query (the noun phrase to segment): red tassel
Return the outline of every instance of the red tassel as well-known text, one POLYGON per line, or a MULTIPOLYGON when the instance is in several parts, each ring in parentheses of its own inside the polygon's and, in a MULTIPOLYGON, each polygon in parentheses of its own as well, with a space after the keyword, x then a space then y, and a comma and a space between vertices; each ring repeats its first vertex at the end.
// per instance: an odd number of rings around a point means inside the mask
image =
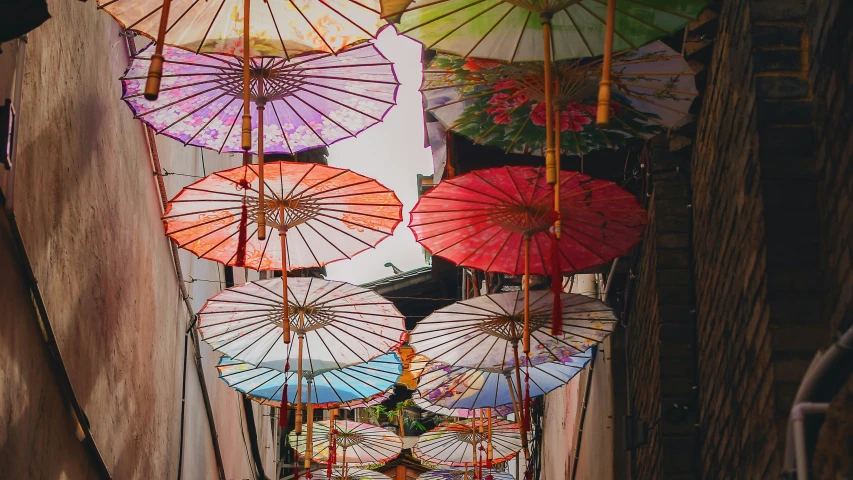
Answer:
POLYGON ((299 457, 298 453, 294 450, 294 475, 293 480, 299 480, 299 457))
POLYGON ((332 467, 336 460, 336 428, 332 428, 330 436, 330 441, 329 456, 327 468, 327 478, 330 479, 332 478, 332 467))
POLYGON ((279 419, 279 425, 282 430, 286 430, 288 423, 288 393, 287 374, 289 370, 289 362, 287 362, 285 366, 285 370, 284 374, 285 376, 282 396, 279 419))
POLYGON ((483 479, 483 460, 482 462, 483 453, 485 449, 482 444, 480 444, 478 450, 478 464, 479 472, 478 477, 479 479, 483 479))
MULTIPOLYGON (((241 208, 241 215, 239 224, 237 252, 236 255, 235 266, 241 267, 245 267, 247 235, 247 224, 248 214, 245 196, 241 208)), ((245 178, 237 184, 244 189, 244 191, 248 190, 250 186, 248 181, 245 178)))
POLYGON ((562 291, 562 277, 560 257, 559 241, 553 233, 550 237, 551 246, 550 251, 551 290, 553 297, 551 327, 551 335, 555 336, 562 335, 562 308, 563 308, 561 295, 562 291))

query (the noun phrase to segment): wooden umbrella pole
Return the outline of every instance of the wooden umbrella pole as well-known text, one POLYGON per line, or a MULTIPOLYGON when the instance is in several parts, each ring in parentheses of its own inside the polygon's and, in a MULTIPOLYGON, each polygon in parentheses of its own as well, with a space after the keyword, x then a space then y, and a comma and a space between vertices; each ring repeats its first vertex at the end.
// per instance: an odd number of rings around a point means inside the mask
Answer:
POLYGON ((306 440, 306 453, 304 457, 304 467, 306 471, 310 471, 311 465, 311 461, 313 454, 313 420, 312 391, 313 380, 310 377, 307 381, 307 404, 306 413, 307 417, 306 440))
POLYGON ((478 466, 477 457, 477 418, 475 415, 472 419, 472 437, 471 441, 472 445, 473 470, 473 474, 474 478, 477 478, 477 464, 478 466))
POLYGON ((524 261, 524 270, 523 287, 524 305, 523 316, 524 320, 523 335, 523 350, 525 354, 530 353, 530 318, 529 305, 530 275, 530 235, 526 233, 523 237, 524 261))
POLYGON ((162 74, 164 59, 162 54, 163 50, 165 37, 168 27, 168 22, 171 0, 163 0, 160 21, 155 46, 155 51, 151 58, 144 93, 144 98, 148 100, 155 100, 158 98, 162 74))
POLYGON ((303 351, 304 335, 301 330, 303 321, 303 315, 301 311, 299 313, 299 323, 300 329, 297 334, 298 340, 298 350, 297 373, 298 383, 296 395, 297 400, 296 411, 296 421, 294 431, 297 435, 301 434, 302 426, 302 405, 301 394, 303 371, 303 351))
POLYGON ((543 38, 544 72, 544 100, 546 119, 546 143, 545 148, 546 170, 546 179, 548 183, 552 185, 556 182, 555 157, 553 136, 554 120, 552 108, 553 85, 552 84, 551 43, 551 21, 552 13, 548 12, 541 12, 540 17, 542 26, 543 38))
MULTIPOLYGON (((282 326, 283 331, 282 334, 284 343, 289 344, 291 340, 291 332, 289 318, 289 304, 288 281, 286 239, 287 230, 281 225, 279 232, 282 255, 282 271, 281 269, 283 288, 282 292, 283 302, 283 310, 284 312, 282 326)), ((280 206, 280 216, 283 224, 285 212, 284 206, 280 206)))
POLYGON ((487 418, 487 464, 491 469, 493 458, 492 430, 492 408, 485 408, 485 414, 487 418))
POLYGON ((560 184, 561 174, 561 151, 560 128, 561 130, 560 110, 556 107, 554 110, 554 115, 556 119, 555 124, 554 131, 555 157, 556 181, 554 184, 554 207, 557 217, 554 223, 554 232, 555 238, 559 239, 561 234, 560 184))
POLYGON ((523 402, 521 392, 520 370, 518 358, 518 349, 517 344, 514 344, 513 350, 516 357, 515 368, 516 384, 514 387, 508 374, 506 379, 511 395, 514 400, 513 405, 514 405, 516 420, 518 424, 524 452, 525 458, 529 458, 529 451, 527 437, 523 417, 523 402))
POLYGON ((251 126, 250 103, 250 50, 249 46, 250 34, 250 0, 244 0, 243 5, 244 12, 243 25, 244 30, 243 35, 243 109, 241 133, 241 141, 243 150, 247 151, 251 150, 251 126))
MULTIPOLYGON (((259 176, 258 195, 259 199, 258 208, 258 219, 257 217, 258 233, 257 235, 259 240, 265 240, 266 236, 265 213, 265 192, 264 169, 264 113, 266 100, 264 96, 264 84, 263 75, 259 73, 257 84, 257 94, 256 101, 258 116, 258 166, 259 176)), ((285 220, 282 215, 281 221, 283 227, 285 220)))
POLYGON ((602 70, 598 99, 597 117, 596 122, 598 126, 602 126, 607 125, 609 121, 611 102, 611 73, 613 42, 614 29, 616 6, 616 0, 608 0, 606 24, 602 70))

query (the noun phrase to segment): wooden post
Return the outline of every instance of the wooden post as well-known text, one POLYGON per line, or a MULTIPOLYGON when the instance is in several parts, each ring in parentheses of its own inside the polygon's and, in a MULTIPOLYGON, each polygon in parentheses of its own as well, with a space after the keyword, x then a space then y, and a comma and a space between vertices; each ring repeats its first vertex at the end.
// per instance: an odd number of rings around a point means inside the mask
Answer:
POLYGON ((312 391, 313 379, 308 377, 307 384, 308 391, 307 394, 307 405, 306 412, 307 416, 306 449, 306 453, 304 457, 304 467, 306 471, 310 471, 311 465, 311 461, 313 454, 313 420, 312 391))
POLYGON ((553 135, 554 121, 552 106, 552 96, 553 92, 551 55, 551 12, 541 12, 540 17, 542 26, 543 38, 544 70, 544 100, 546 119, 546 142, 545 149, 546 171, 546 179, 548 183, 553 185, 556 180, 554 149, 553 135))
POLYGON ((530 353, 530 319, 529 304, 530 300, 529 296, 530 286, 530 235, 526 233, 523 237, 524 261, 524 272, 523 285, 524 305, 523 316, 524 320, 523 335, 523 350, 525 354, 530 353))
POLYGON ((168 22, 171 0, 163 0, 161 15, 155 46, 155 51, 151 58, 144 93, 144 98, 152 101, 158 98, 161 80, 164 59, 162 54, 166 32, 168 28, 168 22))
POLYGON ((607 125, 609 121, 611 100, 611 73, 613 42, 616 0, 608 0, 606 25, 603 56, 602 75, 599 89, 597 115, 596 122, 598 126, 603 126, 607 125))
POLYGON ((296 395, 297 404, 296 405, 296 422, 294 427, 294 431, 297 435, 301 434, 302 428, 302 405, 301 394, 303 371, 303 353, 304 333, 301 332, 303 321, 303 314, 300 310, 299 315, 299 321, 300 329, 297 333, 298 341, 298 358, 297 369, 298 383, 296 395))
POLYGON ((487 430, 487 465, 492 468, 493 455, 492 432, 492 421, 493 417, 491 408, 486 408, 485 413, 487 417, 487 423, 488 421, 487 430))
MULTIPOLYGON (((257 222, 258 226, 258 240, 265 240, 266 236, 265 219, 265 207, 264 154, 264 113, 266 100, 264 96, 264 84, 263 73, 258 73, 256 102, 258 115, 258 164, 259 178, 258 195, 259 197, 257 222)), ((284 223, 284 218, 282 217, 280 222, 284 223)), ((284 212, 282 207, 282 214, 284 212)))

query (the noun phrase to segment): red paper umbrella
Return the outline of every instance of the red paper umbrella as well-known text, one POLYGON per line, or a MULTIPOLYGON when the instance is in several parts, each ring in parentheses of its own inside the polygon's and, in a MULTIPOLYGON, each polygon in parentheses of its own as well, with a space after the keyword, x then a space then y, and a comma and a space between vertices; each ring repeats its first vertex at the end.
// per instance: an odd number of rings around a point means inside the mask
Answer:
MULTIPOLYGON (((476 171, 444 181, 422 197, 411 213, 410 227, 418 241, 431 253, 447 259, 461 266, 514 275, 525 274, 525 294, 529 289, 529 275, 557 275, 579 271, 604 264, 622 255, 639 242, 647 221, 647 214, 633 195, 611 182, 595 179, 577 172, 562 171, 559 184, 561 213, 554 212, 554 192, 546 181, 544 167, 500 167, 476 171), (562 233, 558 239, 549 230, 557 219, 562 233)), ((525 308, 524 351, 530 352, 527 312, 525 308)))

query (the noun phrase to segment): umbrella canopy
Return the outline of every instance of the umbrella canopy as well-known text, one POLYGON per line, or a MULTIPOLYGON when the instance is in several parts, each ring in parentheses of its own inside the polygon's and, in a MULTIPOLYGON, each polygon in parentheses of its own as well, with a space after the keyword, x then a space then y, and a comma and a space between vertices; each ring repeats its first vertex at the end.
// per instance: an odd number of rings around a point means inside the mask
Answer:
MULTIPOLYGON (((422 410, 438 415, 450 417, 463 418, 480 417, 484 415, 486 411, 479 409, 449 408, 442 407, 432 403, 430 401, 423 398, 415 391, 412 395, 412 399, 415 405, 422 410)), ((512 403, 492 408, 492 416, 506 416, 515 413, 512 403)))
MULTIPOLYGON (((480 433, 478 421, 476 428, 471 420, 465 420, 435 428, 421 435, 417 444, 413 449, 414 455, 418 458, 433 464, 455 466, 473 466, 480 463, 474 461, 478 446, 487 443, 487 433, 480 433)), ((519 428, 516 424, 503 420, 492 420, 493 463, 498 463, 508 460, 516 456, 522 447, 519 428)))
MULTIPOLYGON (((355 468, 349 468, 345 469, 337 466, 333 466, 331 476, 327 476, 327 469, 319 469, 312 472, 313 477, 318 479, 327 478, 333 480, 392 480, 389 476, 374 470, 355 468)), ((503 480, 496 477, 495 480, 503 480)))
MULTIPOLYGON (((464 469, 437 469, 422 473, 416 480, 464 480, 469 479, 473 480, 473 476, 474 472, 468 472, 464 469)), ((489 476, 494 480, 515 480, 512 474, 495 470, 482 469, 482 478, 485 479, 489 476)))
POLYGON ((267 206, 265 218, 273 233, 261 241, 256 238, 257 225, 255 221, 257 209, 258 166, 250 165, 214 173, 186 187, 170 201, 163 216, 166 232, 177 244, 202 258, 233 266, 244 266, 259 270, 283 269, 281 233, 286 232, 287 269, 317 267, 352 256, 374 246, 390 235, 402 218, 402 205, 392 191, 373 180, 350 171, 322 165, 293 162, 269 162, 264 165, 264 198, 267 206))
MULTIPOLYGON (((390 397, 394 386, 402 371, 402 365, 397 355, 392 352, 367 362, 339 369, 317 372, 305 376, 312 379, 311 399, 313 406, 321 408, 361 408, 381 402, 390 397)), ((262 404, 280 407, 285 383, 289 386, 287 403, 296 404, 297 372, 293 371, 285 373, 266 367, 258 367, 223 357, 217 366, 220 376, 227 384, 262 404)), ((307 388, 302 390, 302 401, 307 402, 307 388)))
MULTIPOLYGON (((446 374, 455 373, 458 366, 503 373, 516 367, 516 357, 512 349, 521 341, 523 322, 523 293, 516 291, 481 296, 461 301, 440 309, 421 321, 409 335, 409 343, 418 353, 443 364, 438 369, 447 368, 446 374)), ((583 361, 574 357, 604 339, 615 327, 618 320, 610 308, 598 300, 583 295, 564 293, 560 295, 562 303, 561 316, 563 333, 557 337, 549 332, 554 296, 548 291, 530 291, 531 353, 521 356, 520 366, 532 366, 553 362, 564 363, 569 370, 583 361)), ((441 378, 441 373, 422 373, 419 389, 424 397, 422 386, 433 385, 433 379, 441 378)))
MULTIPOLYGON (((264 153, 292 153, 328 145, 353 136, 379 122, 394 104, 398 83, 391 63, 371 44, 364 44, 345 50, 336 56, 326 53, 310 53, 289 60, 267 57, 250 59, 250 102, 259 108, 250 108, 252 136, 251 154, 258 152, 258 142, 262 140, 264 153), (259 139, 259 118, 263 115, 263 139, 259 139)), ((168 46, 164 48, 165 62, 160 96, 153 102, 143 97, 148 71, 154 49, 150 46, 134 57, 122 80, 124 99, 135 115, 156 131, 181 142, 222 152, 243 152, 240 120, 244 110, 243 59, 229 55, 199 54, 168 46)))
MULTIPOLYGON (((421 376, 417 391, 422 403, 425 399, 430 405, 424 408, 440 414, 449 414, 444 412, 471 413, 475 414, 485 408, 500 407, 496 413, 512 414, 512 405, 516 400, 515 396, 520 389, 515 385, 512 366, 502 369, 476 369, 438 364, 433 364, 421 376)), ((591 358, 591 349, 581 354, 563 359, 562 362, 549 362, 531 366, 526 370, 530 391, 530 397, 543 395, 566 384, 585 367, 591 358)))
MULTIPOLYGON (((335 421, 336 464, 363 465, 369 465, 387 461, 397 456, 402 450, 402 440, 394 433, 383 428, 368 424, 351 421, 335 421)), ((322 421, 314 423, 314 432, 312 442, 312 451, 309 457, 320 462, 328 462, 330 442, 330 421, 322 421)), ((306 449, 307 441, 305 436, 291 433, 289 437, 290 445, 302 456, 306 456, 306 449)))
MULTIPOLYGON (((603 126, 596 126, 597 92, 601 76, 601 64, 599 60, 558 61, 554 66, 557 88, 552 98, 559 116, 561 152, 569 154, 584 154, 597 149, 622 147, 638 139, 647 138, 679 124, 688 114, 688 109, 698 93, 695 87, 694 73, 682 56, 659 41, 636 50, 615 55, 612 76, 615 88, 611 97, 613 121, 603 126)), ((485 60, 470 59, 439 53, 426 68, 423 89, 427 107, 444 126, 470 138, 478 143, 500 147, 508 152, 544 154, 546 147, 544 81, 541 65, 532 63, 507 64, 485 60)))
POLYGON ((548 231, 557 217, 560 221, 561 229, 557 264, 561 273, 574 272, 604 264, 624 254, 640 241, 647 221, 647 214, 633 195, 611 182, 595 179, 577 172, 562 171, 560 183, 561 213, 556 217, 553 191, 546 182, 544 167, 498 167, 469 173, 443 181, 420 198, 411 213, 410 227, 418 240, 430 253, 443 257, 460 266, 515 275, 524 273, 524 240, 529 237, 529 274, 546 275, 552 273, 551 236, 548 231))
MULTIPOLYGON (((545 43, 543 33, 543 19, 549 20, 552 27, 553 58, 560 59, 597 56, 604 53, 605 20, 607 16, 607 2, 595 0, 424 0, 410 3, 402 15, 398 31, 423 43, 426 48, 458 55, 507 61, 542 61, 545 57, 545 43)), ((616 10, 613 49, 618 50, 635 49, 651 41, 678 30, 695 18, 708 2, 704 0, 619 0, 616 10)))
MULTIPOLYGON (((288 315, 291 330, 304 339, 305 349, 304 373, 315 376, 331 369, 338 369, 366 362, 398 347, 406 331, 403 318, 392 303, 370 290, 342 282, 311 278, 297 277, 288 280, 288 315)), ((224 290, 210 299, 198 313, 198 327, 204 340, 213 348, 235 360, 283 372, 286 362, 294 363, 297 354, 292 345, 281 342, 283 315, 281 278, 251 282, 224 290)))
MULTIPOLYGON (((380 6, 378 0, 293 0, 278 2, 270 2, 263 0, 224 0, 200 2, 196 0, 171 0, 171 14, 168 19, 164 39, 166 44, 197 52, 239 54, 245 49, 244 30, 245 4, 249 5, 250 28, 249 33, 249 51, 251 56, 273 56, 286 58, 308 51, 336 52, 352 43, 372 38, 384 24, 380 19, 380 6)), ((153 39, 157 36, 164 0, 98 0, 98 7, 113 16, 124 28, 138 32, 153 39)))

